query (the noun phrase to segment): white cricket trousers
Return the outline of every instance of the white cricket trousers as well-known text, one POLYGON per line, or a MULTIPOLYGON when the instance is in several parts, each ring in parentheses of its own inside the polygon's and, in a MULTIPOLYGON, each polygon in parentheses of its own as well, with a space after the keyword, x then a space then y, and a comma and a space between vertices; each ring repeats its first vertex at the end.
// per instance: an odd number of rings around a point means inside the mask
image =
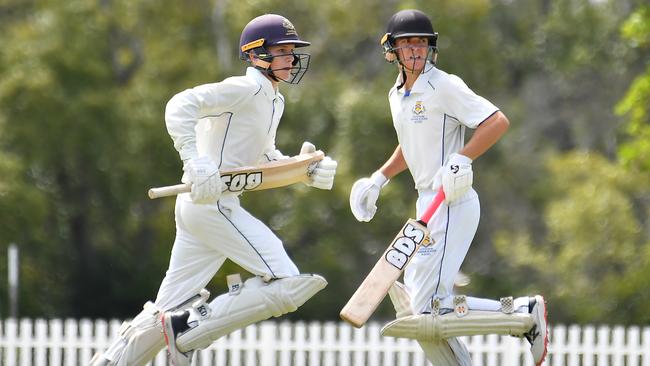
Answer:
POLYGON ((158 308, 165 310, 173 308, 196 294, 207 285, 227 258, 255 275, 272 278, 281 278, 298 275, 299 271, 284 249, 282 241, 263 223, 241 207, 238 196, 226 193, 214 204, 195 204, 190 201, 189 194, 182 194, 177 197, 175 210, 176 228, 176 238, 172 249, 169 267, 159 289, 155 303, 158 308))
MULTIPOLYGON (((411 298, 411 307, 414 314, 431 311, 431 300, 435 297, 448 300, 453 296, 454 280, 468 251, 477 229, 480 217, 480 207, 478 194, 471 188, 469 192, 450 205, 443 202, 433 216, 428 224, 431 244, 426 247, 421 247, 405 270, 404 277, 404 283, 411 298)), ((418 342, 428 359, 434 366, 441 365, 451 365, 468 366, 472 364, 470 353, 462 342, 455 338, 451 338, 444 342, 418 342)), ((421 190, 416 204, 417 217, 420 217, 432 201, 437 192, 429 190, 421 190)))

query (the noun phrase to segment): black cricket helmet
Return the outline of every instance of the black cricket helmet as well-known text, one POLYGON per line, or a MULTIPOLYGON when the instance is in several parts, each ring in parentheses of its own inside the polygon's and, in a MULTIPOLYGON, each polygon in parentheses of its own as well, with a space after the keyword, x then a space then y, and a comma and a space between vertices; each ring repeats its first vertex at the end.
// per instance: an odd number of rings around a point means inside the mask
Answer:
POLYGON ((432 54, 437 53, 437 43, 438 33, 433 30, 432 22, 426 14, 418 10, 412 9, 400 11, 394 14, 390 19, 387 26, 387 30, 380 42, 383 48, 385 58, 388 62, 393 63, 398 60, 395 44, 396 40, 400 38, 415 37, 426 37, 429 41, 429 47, 432 54))
POLYGON ((272 78, 277 81, 281 80, 293 84, 297 84, 302 78, 309 66, 310 55, 306 53, 299 53, 293 52, 294 59, 291 70, 291 77, 286 80, 277 78, 270 67, 273 57, 282 55, 271 55, 268 50, 269 46, 288 44, 293 44, 296 48, 308 46, 311 43, 300 39, 292 23, 283 16, 275 14, 264 14, 253 19, 244 27, 240 39, 240 59, 251 62, 256 68, 266 73, 272 78), (252 61, 249 54, 255 55, 255 57, 252 61))

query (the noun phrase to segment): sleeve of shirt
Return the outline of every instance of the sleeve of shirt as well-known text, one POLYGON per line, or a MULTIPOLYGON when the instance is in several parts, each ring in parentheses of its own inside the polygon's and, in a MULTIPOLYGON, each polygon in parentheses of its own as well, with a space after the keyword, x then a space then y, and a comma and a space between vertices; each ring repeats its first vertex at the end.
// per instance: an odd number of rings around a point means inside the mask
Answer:
POLYGON ((446 105, 448 110, 447 113, 457 119, 463 124, 471 128, 475 128, 497 111, 500 109, 486 99, 473 92, 460 78, 454 75, 449 75, 444 86, 443 91, 446 105))
POLYGON ((206 84, 185 90, 173 96, 167 104, 165 112, 165 119, 167 130, 173 141, 175 149, 179 152, 181 160, 185 160, 198 157, 195 127, 200 119, 210 116, 216 116, 228 112, 232 112, 237 105, 254 94, 254 86, 233 78, 233 80, 227 79, 220 83, 206 84))

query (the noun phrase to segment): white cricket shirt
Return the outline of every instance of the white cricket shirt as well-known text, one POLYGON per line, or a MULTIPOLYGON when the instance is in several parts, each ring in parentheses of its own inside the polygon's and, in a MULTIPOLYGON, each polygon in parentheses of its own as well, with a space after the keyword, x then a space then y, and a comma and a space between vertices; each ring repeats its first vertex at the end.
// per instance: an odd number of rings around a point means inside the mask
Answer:
POLYGON ((497 111, 497 107, 484 98, 476 94, 458 77, 428 65, 431 69, 419 76, 409 94, 403 88, 396 90, 401 81, 401 76, 398 76, 397 82, 390 90, 388 95, 395 130, 406 162, 414 180, 416 189, 430 189, 433 183, 433 178, 439 167, 443 166, 450 154, 457 152, 464 146, 465 127, 475 128, 497 111))
POLYGON ((220 169, 226 169, 254 165, 272 160, 271 156, 275 150, 275 141, 276 131, 284 109, 284 97, 274 89, 270 81, 257 69, 249 67, 245 76, 230 77, 221 82, 201 85, 178 93, 167 103, 165 115, 167 129, 182 160, 208 155, 212 158, 220 169))

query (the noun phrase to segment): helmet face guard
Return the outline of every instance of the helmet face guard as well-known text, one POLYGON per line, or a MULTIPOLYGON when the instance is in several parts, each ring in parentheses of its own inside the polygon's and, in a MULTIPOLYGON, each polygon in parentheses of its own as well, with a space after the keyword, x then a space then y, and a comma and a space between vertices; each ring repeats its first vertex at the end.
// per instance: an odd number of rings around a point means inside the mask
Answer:
POLYGON ((260 39, 241 47, 241 53, 246 61, 250 62, 253 66, 269 75, 274 81, 283 81, 292 84, 298 84, 308 69, 311 55, 307 53, 296 53, 296 52, 277 54, 271 54, 264 45, 266 39, 260 39), (281 57, 289 55, 294 56, 290 68, 272 69, 271 64, 274 57, 281 57), (290 69, 290 77, 286 79, 279 78, 275 73, 276 71, 290 69))
POLYGON ((384 54, 385 60, 390 63, 398 62, 404 67, 410 70, 413 70, 416 60, 410 65, 404 60, 400 60, 398 53, 400 48, 396 47, 396 41, 401 38, 421 37, 428 39, 428 49, 425 61, 429 61, 433 66, 435 63, 435 54, 437 54, 437 43, 438 33, 433 31, 433 27, 429 18, 423 12, 416 10, 403 10, 392 16, 388 23, 387 31, 380 41, 384 54))
POLYGON ((287 44, 292 44, 297 48, 309 46, 309 42, 300 39, 292 23, 287 19, 279 15, 273 14, 265 14, 250 21, 243 30, 240 40, 240 58, 251 63, 256 68, 265 73, 271 78, 276 81, 283 81, 291 84, 295 84, 299 83, 309 67, 310 55, 307 53, 300 53, 292 52, 293 59, 289 78, 285 79, 279 78, 274 71, 278 71, 282 69, 270 69, 274 57, 286 56, 290 54, 270 54, 268 47, 273 46, 287 44))
MULTIPOLYGON (((408 60, 406 59, 400 58, 399 53, 400 50, 405 50, 413 47, 409 46, 401 47, 396 47, 393 42, 387 41, 381 44, 382 46, 385 60, 390 63, 398 63, 408 70, 414 70, 416 65, 417 59, 408 60)), ((424 56, 425 61, 429 61, 423 66, 425 67, 424 72, 428 71, 427 65, 433 66, 436 63, 435 56, 437 53, 437 47, 430 44, 427 47, 427 53, 425 57, 424 56)), ((411 37, 417 37, 416 35, 411 37)))
POLYGON ((304 75, 307 71, 309 67, 310 59, 311 55, 306 53, 291 53, 294 57, 290 71, 290 78, 287 80, 282 80, 290 84, 298 84, 301 80, 304 75))

